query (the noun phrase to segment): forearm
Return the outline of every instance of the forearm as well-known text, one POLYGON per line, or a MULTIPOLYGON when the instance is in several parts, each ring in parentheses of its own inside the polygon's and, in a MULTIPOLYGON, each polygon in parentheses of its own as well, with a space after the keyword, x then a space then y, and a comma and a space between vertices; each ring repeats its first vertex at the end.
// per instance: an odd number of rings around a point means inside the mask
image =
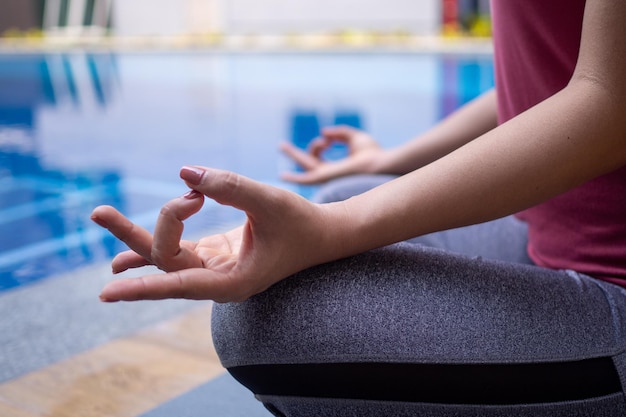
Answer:
POLYGON ((447 117, 423 134, 416 137, 402 145, 388 150, 383 155, 377 162, 373 170, 378 173, 405 174, 430 163, 440 158, 489 131, 497 126, 497 108, 495 91, 491 90, 478 97, 447 117))
POLYGON ((597 176, 614 170, 626 163, 625 145, 626 127, 621 114, 622 103, 612 102, 606 92, 592 83, 582 80, 519 116, 433 163, 371 191, 338 204, 344 206, 336 209, 339 216, 346 212, 335 232, 336 249, 345 256, 431 232, 483 222, 517 212, 561 193, 597 176))

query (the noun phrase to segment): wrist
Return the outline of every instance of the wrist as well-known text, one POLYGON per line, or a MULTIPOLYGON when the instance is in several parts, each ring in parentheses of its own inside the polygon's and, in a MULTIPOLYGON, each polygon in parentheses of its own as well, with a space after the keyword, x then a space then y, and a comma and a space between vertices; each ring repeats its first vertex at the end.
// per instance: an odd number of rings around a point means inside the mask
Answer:
POLYGON ((319 240, 320 244, 319 253, 321 257, 318 263, 323 263, 351 256, 362 252, 371 249, 364 238, 360 234, 364 227, 361 217, 356 213, 351 212, 350 206, 347 201, 342 201, 316 205, 320 210, 324 227, 320 227, 322 235, 319 240))
POLYGON ((381 174, 386 173, 386 169, 390 166, 389 159, 389 151, 381 148, 374 149, 369 149, 361 152, 353 159, 353 166, 355 173, 372 174, 381 174))
POLYGON ((370 166, 370 171, 367 173, 376 174, 385 174, 402 175, 408 172, 402 169, 401 158, 401 151, 397 148, 393 148, 391 149, 385 149, 380 151, 373 160, 370 166))

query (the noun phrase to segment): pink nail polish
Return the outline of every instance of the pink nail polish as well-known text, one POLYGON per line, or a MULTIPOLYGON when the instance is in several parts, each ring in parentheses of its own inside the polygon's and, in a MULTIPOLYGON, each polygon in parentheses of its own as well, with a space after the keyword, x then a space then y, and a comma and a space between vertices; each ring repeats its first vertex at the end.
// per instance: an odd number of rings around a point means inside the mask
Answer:
POLYGON ((205 170, 196 167, 184 166, 180 172, 180 177, 185 180, 194 185, 199 185, 205 172, 205 170))
POLYGON ((199 198, 203 196, 203 194, 195 190, 191 190, 182 196, 187 199, 194 199, 199 198))

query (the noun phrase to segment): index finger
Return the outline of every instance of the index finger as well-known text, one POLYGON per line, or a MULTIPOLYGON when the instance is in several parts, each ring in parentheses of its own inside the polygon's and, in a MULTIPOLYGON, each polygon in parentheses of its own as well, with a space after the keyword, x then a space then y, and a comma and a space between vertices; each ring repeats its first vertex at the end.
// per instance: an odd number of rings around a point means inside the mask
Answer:
POLYGON ((280 145, 280 150, 292 159, 299 165, 306 170, 310 170, 315 168, 320 164, 320 160, 306 151, 304 151, 288 142, 285 142, 280 145))
POLYGON ((117 210, 111 206, 98 206, 93 211, 91 215, 92 220, 109 231, 128 246, 128 247, 147 260, 150 260, 151 249, 152 245, 152 235, 145 229, 137 225, 132 222, 117 210))

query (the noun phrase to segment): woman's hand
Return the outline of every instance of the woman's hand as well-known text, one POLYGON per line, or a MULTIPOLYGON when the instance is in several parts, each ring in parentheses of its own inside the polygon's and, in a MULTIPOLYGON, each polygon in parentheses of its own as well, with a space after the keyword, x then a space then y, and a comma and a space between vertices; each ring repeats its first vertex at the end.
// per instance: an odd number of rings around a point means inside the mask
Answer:
POLYGON ((100 206, 93 211, 92 220, 104 227, 129 246, 131 250, 118 254, 112 261, 113 272, 118 273, 130 268, 154 265, 167 273, 119 280, 110 283, 103 289, 100 298, 106 302, 169 298, 210 299, 220 302, 241 301, 266 289, 276 282, 302 269, 326 261, 326 254, 332 258, 332 239, 326 240, 327 231, 337 229, 326 224, 329 206, 315 205, 296 194, 260 183, 230 172, 198 167, 184 167, 180 174, 192 191, 167 203, 161 210, 153 235, 133 223, 112 207, 100 206), (203 204, 204 196, 245 211, 248 217, 244 225, 226 233, 206 237, 197 242, 181 241, 184 220, 199 211, 203 204))
POLYGON ((360 130, 347 126, 337 126, 323 129, 321 136, 312 141, 307 151, 302 150, 287 142, 281 145, 281 150, 303 168, 305 172, 289 172, 282 175, 283 180, 303 184, 312 184, 324 182, 334 178, 357 173, 374 173, 376 169, 376 164, 383 155, 384 151, 371 136, 360 130), (349 150, 349 154, 346 158, 336 161, 325 161, 322 154, 335 142, 345 143, 349 150))

